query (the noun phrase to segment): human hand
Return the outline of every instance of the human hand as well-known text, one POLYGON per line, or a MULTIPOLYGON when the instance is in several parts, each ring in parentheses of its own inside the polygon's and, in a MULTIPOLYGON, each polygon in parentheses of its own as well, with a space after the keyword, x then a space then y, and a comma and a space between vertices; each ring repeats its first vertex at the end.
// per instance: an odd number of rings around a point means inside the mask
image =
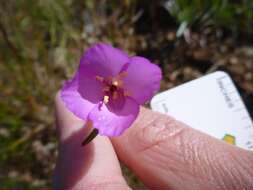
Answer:
POLYGON ((151 189, 199 190, 210 189, 253 189, 253 152, 247 151, 225 143, 193 129, 178 121, 168 116, 154 112, 148 109, 142 108, 138 118, 133 125, 122 136, 110 139, 102 136, 98 136, 90 143, 83 148, 81 144, 89 129, 83 127, 84 123, 67 110, 58 95, 56 98, 56 124, 59 137, 59 153, 54 175, 53 185, 54 189, 65 190, 81 190, 86 189, 121 190, 130 189, 124 179, 120 169, 119 160, 129 166, 136 175, 142 180, 145 185, 151 189))

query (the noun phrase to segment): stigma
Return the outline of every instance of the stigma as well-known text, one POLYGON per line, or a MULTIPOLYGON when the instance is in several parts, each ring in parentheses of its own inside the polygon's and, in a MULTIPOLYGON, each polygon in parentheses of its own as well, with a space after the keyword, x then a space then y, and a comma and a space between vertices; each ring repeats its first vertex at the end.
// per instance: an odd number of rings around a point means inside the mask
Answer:
POLYGON ((115 80, 117 81, 113 81, 112 84, 113 85, 117 87, 119 85, 119 81, 115 80))

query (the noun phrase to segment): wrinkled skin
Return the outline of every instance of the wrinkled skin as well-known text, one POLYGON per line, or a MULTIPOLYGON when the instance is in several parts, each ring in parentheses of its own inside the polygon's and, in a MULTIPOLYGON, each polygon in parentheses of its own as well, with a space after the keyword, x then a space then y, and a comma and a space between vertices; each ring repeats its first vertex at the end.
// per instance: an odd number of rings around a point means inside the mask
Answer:
POLYGON ((195 130, 176 120, 170 117, 142 108, 139 116, 132 126, 121 136, 110 139, 106 137, 98 136, 91 143, 84 147, 80 146, 84 136, 88 133, 89 128, 83 128, 83 122, 66 109, 63 103, 57 95, 56 102, 56 112, 57 128, 60 143, 59 148, 59 155, 54 176, 54 189, 65 189, 80 190, 85 189, 124 190, 130 189, 122 176, 119 163, 119 159, 132 169, 148 188, 161 190, 166 189, 185 190, 226 189, 230 190, 235 189, 253 189, 253 152, 247 151, 225 143, 195 130))

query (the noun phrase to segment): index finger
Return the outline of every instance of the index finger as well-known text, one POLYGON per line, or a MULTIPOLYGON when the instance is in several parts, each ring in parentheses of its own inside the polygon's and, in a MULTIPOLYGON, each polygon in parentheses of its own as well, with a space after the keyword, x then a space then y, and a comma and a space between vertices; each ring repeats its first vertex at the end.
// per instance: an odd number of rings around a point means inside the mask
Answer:
POLYGON ((142 180, 146 184, 152 189, 217 189, 249 189, 253 187, 252 181, 253 175, 253 153, 225 143, 193 129, 178 121, 168 116, 143 108, 138 118, 132 127, 127 130, 122 136, 112 139, 113 144, 120 159, 136 173, 142 180))

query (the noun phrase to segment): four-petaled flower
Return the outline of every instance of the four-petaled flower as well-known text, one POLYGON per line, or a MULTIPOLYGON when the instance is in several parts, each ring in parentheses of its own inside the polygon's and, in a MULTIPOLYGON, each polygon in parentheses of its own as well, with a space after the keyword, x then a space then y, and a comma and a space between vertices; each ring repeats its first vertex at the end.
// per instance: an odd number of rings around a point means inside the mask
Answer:
POLYGON ((119 135, 132 124, 138 115, 140 106, 150 99, 159 88, 160 87, 161 71, 159 67, 142 57, 136 56, 130 57, 122 51, 107 44, 100 43, 94 45, 87 50, 81 58, 79 68, 75 75, 71 80, 66 82, 61 91, 61 97, 67 108, 78 117, 85 121, 90 121, 94 128, 98 129, 100 135, 113 136, 119 135))

